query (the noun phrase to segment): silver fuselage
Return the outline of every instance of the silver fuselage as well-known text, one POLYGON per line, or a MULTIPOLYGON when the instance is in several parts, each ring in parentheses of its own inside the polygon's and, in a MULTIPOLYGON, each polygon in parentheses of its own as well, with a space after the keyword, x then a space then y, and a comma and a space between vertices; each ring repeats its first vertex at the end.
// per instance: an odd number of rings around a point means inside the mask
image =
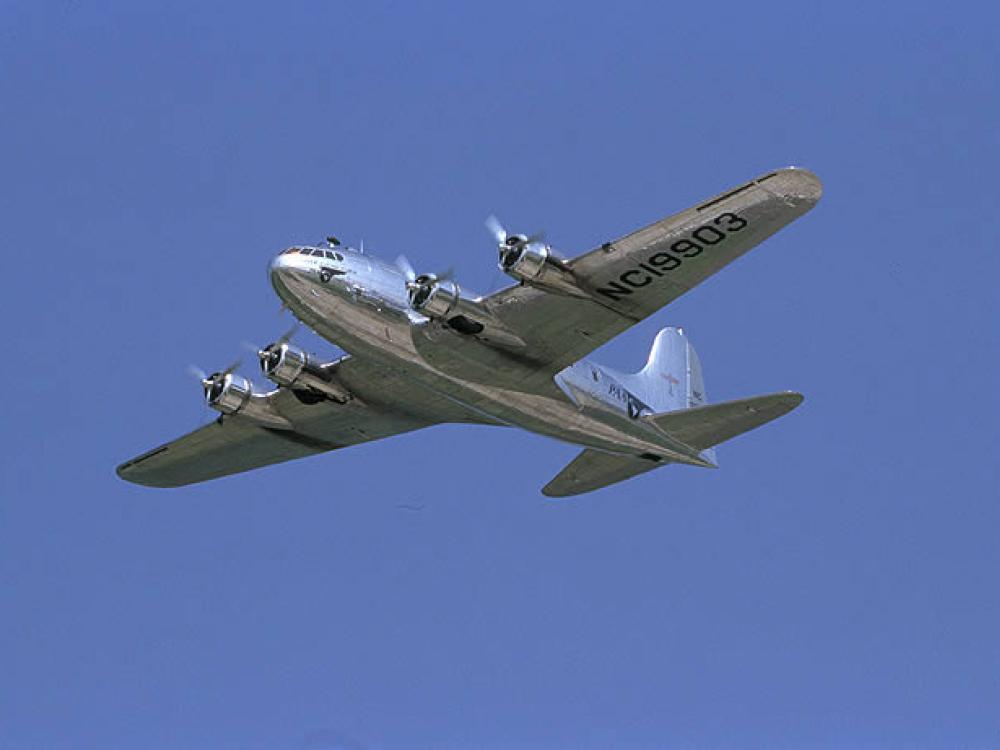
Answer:
POLYGON ((568 442, 611 452, 651 456, 674 461, 704 465, 697 455, 641 418, 650 410, 623 386, 613 371, 582 359, 553 377, 550 389, 542 393, 517 390, 517 380, 533 375, 537 367, 511 356, 504 356, 484 343, 414 311, 408 299, 405 276, 397 267, 347 247, 308 248, 325 252, 325 257, 289 251, 275 257, 270 267, 271 284, 286 305, 319 335, 355 356, 370 358, 405 376, 412 383, 448 399, 467 411, 469 420, 515 426, 568 442))

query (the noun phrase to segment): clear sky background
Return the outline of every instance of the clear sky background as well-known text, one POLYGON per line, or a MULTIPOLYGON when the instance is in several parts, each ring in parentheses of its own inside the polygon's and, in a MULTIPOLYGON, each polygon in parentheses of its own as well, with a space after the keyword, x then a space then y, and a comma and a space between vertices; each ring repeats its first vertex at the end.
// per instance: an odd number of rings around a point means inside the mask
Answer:
MULTIPOLYGON (((1000 742, 1000 482, 997 465, 1000 97, 997 11, 989 3, 559 4, 418 4, 38 2, 0 3, 0 216, 4 248, 5 391, 0 448, 0 745, 4 748, 218 748, 997 747, 1000 742), (212 418, 185 366, 219 367, 289 327, 264 271, 280 248, 333 233, 390 258, 404 251, 421 270, 455 265, 463 285, 486 292, 503 284, 483 219, 492 211, 523 232, 544 228, 555 246, 573 255, 788 163, 812 168, 826 185, 819 207, 693 292, 597 352, 594 358, 620 370, 638 369, 658 328, 682 324, 703 358, 709 395, 716 401, 790 388, 807 394, 793 415, 720 448, 720 472, 674 466, 572 501, 547 501, 538 491, 577 450, 515 429, 445 426, 179 491, 149 490, 117 480, 114 465, 212 418)), ((301 341, 326 357, 336 348, 306 334, 301 341)))

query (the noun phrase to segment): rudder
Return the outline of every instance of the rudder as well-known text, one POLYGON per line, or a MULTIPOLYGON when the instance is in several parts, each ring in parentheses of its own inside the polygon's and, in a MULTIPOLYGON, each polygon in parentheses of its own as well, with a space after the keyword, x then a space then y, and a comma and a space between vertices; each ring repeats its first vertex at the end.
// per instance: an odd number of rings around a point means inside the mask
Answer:
POLYGON ((657 334, 653 342, 646 365, 637 373, 619 376, 623 384, 654 411, 658 413, 702 406, 708 403, 700 360, 696 352, 681 328, 666 327, 657 334))

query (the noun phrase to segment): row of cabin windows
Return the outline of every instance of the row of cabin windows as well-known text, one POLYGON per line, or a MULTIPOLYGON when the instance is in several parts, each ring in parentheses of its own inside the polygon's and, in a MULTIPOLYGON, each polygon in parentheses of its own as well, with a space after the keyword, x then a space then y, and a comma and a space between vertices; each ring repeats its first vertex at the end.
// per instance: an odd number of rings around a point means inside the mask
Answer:
POLYGON ((311 255, 315 257, 324 257, 331 260, 343 261, 344 257, 340 253, 328 250, 307 248, 292 247, 283 252, 283 254, 294 254, 311 255))

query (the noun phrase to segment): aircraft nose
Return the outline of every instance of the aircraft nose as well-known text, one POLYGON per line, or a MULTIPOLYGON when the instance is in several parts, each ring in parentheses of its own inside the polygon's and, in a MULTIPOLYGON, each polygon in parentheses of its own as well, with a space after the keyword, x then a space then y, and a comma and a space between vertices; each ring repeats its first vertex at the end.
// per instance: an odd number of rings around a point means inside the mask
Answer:
POLYGON ((272 280, 289 275, 292 271, 304 268, 298 260, 298 255, 289 251, 284 251, 273 258, 270 263, 269 268, 269 275, 272 280))
POLYGON ((268 269, 268 275, 272 285, 279 281, 283 273, 285 265, 285 262, 282 255, 275 256, 270 262, 268 269))
POLYGON ((281 297, 289 289, 288 285, 294 278, 293 273, 296 268, 294 257, 297 257, 286 252, 274 257, 270 262, 268 270, 268 275, 272 286, 281 297))

